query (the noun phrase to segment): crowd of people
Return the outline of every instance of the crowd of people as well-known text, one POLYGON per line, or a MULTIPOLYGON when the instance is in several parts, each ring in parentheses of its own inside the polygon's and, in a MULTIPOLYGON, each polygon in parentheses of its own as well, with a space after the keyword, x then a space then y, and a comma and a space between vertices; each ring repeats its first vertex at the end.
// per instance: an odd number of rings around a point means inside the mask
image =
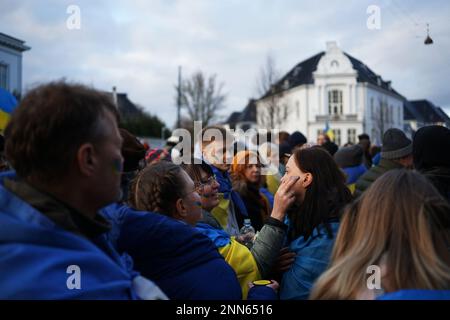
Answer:
POLYGON ((120 117, 112 101, 101 93, 86 86, 64 82, 54 82, 39 86, 28 92, 12 115, 1 142, 0 215, 0 299, 174 299, 178 300, 305 299, 450 299, 450 129, 440 126, 421 127, 410 140, 400 129, 391 128, 384 133, 381 147, 373 146, 367 134, 360 134, 358 144, 347 144, 340 148, 325 134, 320 135, 314 145, 300 132, 278 134, 276 149, 270 142, 253 149, 245 145, 237 150, 228 130, 220 126, 204 128, 191 161, 176 165, 169 149, 150 149, 128 131, 118 127, 120 117), (378 285, 368 285, 373 266, 380 270, 378 285), (275 157, 280 166, 264 175, 262 170, 270 165, 269 157, 275 157), (208 128, 222 133, 213 139, 201 139, 208 128), (249 220, 255 232, 250 237, 240 231, 249 220))

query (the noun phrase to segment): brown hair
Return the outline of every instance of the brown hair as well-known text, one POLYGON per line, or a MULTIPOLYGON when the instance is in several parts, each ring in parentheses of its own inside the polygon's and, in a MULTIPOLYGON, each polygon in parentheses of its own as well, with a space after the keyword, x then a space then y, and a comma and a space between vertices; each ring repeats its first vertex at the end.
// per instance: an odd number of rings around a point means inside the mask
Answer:
POLYGON ((420 173, 404 170, 391 170, 376 180, 357 202, 348 207, 343 217, 333 250, 330 267, 317 281, 311 295, 311 299, 354 299, 365 289, 368 275, 366 271, 368 266, 384 263, 380 259, 385 260, 386 275, 381 279, 383 287, 388 293, 402 289, 450 289, 450 256, 449 249, 450 207, 433 186, 420 173))
POLYGON ((176 211, 176 201, 184 196, 185 191, 185 181, 182 176, 183 169, 179 166, 167 161, 162 161, 148 166, 138 173, 131 183, 128 201, 129 205, 136 210, 157 212, 169 216, 173 216, 176 211))
POLYGON ((201 184, 203 183, 201 177, 201 170, 202 170, 209 176, 213 176, 214 174, 210 166, 203 160, 192 158, 189 164, 183 163, 180 165, 186 172, 191 178, 195 183, 197 185, 201 184), (197 165, 196 162, 200 162, 197 165))
POLYGON ((303 172, 311 173, 313 179, 305 194, 305 199, 297 210, 289 210, 288 215, 293 227, 290 234, 291 240, 303 235, 307 240, 314 229, 323 224, 330 238, 333 236, 329 223, 329 219, 333 217, 339 218, 343 207, 352 200, 352 195, 345 183, 346 179, 344 175, 330 154, 325 150, 319 146, 305 148, 296 148, 293 155, 297 166, 303 172))
POLYGON ((99 143, 104 134, 99 127, 99 120, 108 111, 116 116, 117 112, 111 100, 105 95, 95 90, 79 84, 70 84, 62 81, 41 85, 28 92, 12 115, 11 120, 5 131, 5 151, 6 157, 19 176, 24 177, 30 176, 39 180, 49 182, 65 176, 73 162, 78 148, 86 142, 99 143))
POLYGON ((207 146, 214 141, 222 141, 226 142, 226 138, 231 139, 232 137, 230 132, 225 128, 221 126, 216 125, 214 126, 208 126, 202 129, 199 139, 202 145, 202 147, 206 147, 207 146), (210 137, 213 139, 209 140, 204 140, 204 136, 207 130, 217 130, 220 132, 221 136, 218 137, 214 136, 210 137))

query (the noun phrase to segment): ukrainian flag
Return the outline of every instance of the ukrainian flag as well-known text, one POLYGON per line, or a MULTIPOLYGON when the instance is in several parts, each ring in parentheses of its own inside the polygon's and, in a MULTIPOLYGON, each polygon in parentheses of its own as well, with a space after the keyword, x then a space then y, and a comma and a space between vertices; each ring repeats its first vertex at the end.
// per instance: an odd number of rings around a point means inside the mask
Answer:
POLYGON ((0 133, 2 133, 6 127, 9 121, 10 116, 13 111, 17 105, 17 101, 15 97, 10 93, 4 89, 0 88, 0 133))
POLYGON ((330 139, 330 140, 334 142, 334 134, 329 125, 329 123, 327 120, 326 125, 324 130, 324 134, 326 134, 330 139))

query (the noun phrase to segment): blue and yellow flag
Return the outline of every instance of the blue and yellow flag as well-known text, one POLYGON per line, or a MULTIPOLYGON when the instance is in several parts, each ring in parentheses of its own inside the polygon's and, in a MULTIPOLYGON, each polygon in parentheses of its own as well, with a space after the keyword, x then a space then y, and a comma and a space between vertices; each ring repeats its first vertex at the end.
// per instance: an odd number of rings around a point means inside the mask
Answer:
POLYGON ((11 114, 17 105, 17 101, 15 97, 10 93, 4 89, 0 88, 0 133, 3 132, 7 125, 9 121, 10 117, 11 114))
POLYGON ((329 126, 329 124, 327 120, 326 125, 324 130, 324 134, 326 134, 330 139, 330 140, 334 142, 334 137, 335 139, 333 131, 329 126))

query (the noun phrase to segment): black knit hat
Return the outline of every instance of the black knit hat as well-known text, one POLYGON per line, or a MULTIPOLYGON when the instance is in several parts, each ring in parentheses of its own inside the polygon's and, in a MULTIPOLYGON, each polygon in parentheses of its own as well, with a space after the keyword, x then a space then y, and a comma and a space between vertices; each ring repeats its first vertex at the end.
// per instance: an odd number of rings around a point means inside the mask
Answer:
POLYGON ((145 148, 137 138, 131 133, 124 129, 120 128, 119 130, 122 137, 123 141, 121 152, 124 159, 123 170, 124 172, 128 172, 136 170, 139 168, 139 163, 145 156, 146 151, 145 148))
POLYGON ((408 138, 406 136, 403 131, 395 128, 391 128, 386 131, 383 136, 383 143, 381 151, 381 158, 388 159, 398 159, 406 156, 412 154, 412 141, 408 138))
POLYGON ((418 170, 430 169, 434 167, 445 167, 450 168, 450 129, 440 126, 427 126, 419 129, 414 136, 413 141, 413 159, 415 168, 418 170))
POLYGON ((286 142, 283 142, 279 147, 279 152, 280 158, 284 156, 290 156, 292 152, 292 149, 290 144, 286 142))
POLYGON ((336 162, 340 168, 346 168, 358 166, 362 164, 363 156, 363 150, 361 146, 359 145, 352 145, 354 146, 344 147, 340 148, 334 155, 334 158, 336 162))
POLYGON ((292 148, 296 147, 296 146, 305 144, 307 141, 306 137, 300 132, 299 131, 295 131, 295 132, 291 134, 288 141, 292 148))

